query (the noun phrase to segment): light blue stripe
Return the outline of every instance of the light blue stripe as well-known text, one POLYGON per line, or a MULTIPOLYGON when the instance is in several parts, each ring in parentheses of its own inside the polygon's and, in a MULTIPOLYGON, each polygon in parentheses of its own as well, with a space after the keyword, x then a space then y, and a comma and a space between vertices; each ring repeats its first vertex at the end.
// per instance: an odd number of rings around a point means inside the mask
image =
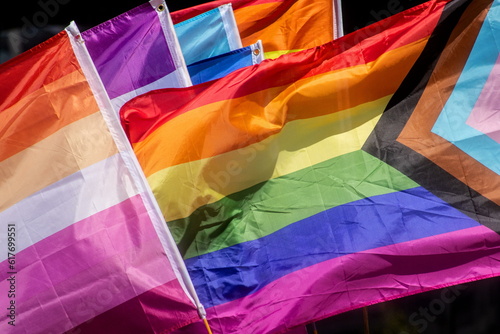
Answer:
POLYGON ((481 93, 492 70, 500 52, 500 0, 495 0, 487 16, 460 77, 451 95, 433 127, 432 132, 444 138, 481 163, 496 173, 500 175, 500 145, 485 134, 466 124, 467 120, 471 113, 481 93))
POLYGON ((201 60, 209 58, 232 51, 229 40, 219 8, 214 9, 187 20, 179 23, 174 26, 187 66, 201 60))

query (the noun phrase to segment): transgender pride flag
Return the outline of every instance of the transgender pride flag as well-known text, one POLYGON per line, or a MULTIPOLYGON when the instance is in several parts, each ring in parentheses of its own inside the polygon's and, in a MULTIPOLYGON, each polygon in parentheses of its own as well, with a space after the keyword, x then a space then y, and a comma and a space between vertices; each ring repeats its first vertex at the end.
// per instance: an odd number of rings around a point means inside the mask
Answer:
POLYGON ((4 313, 0 326, 0 333, 60 333, 69 331, 73 333, 166 333, 197 320, 203 313, 181 259, 136 161, 132 151, 88 56, 76 27, 71 27, 27 52, 0 66, 1 91, 0 96, 0 244, 0 305, 4 313), (7 311, 11 317, 5 318, 7 311))

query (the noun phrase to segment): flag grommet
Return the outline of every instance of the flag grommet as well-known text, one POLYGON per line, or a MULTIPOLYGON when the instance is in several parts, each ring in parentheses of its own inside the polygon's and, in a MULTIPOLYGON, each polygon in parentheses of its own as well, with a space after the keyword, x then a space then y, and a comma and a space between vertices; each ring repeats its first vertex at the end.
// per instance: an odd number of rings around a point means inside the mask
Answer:
POLYGON ((165 6, 162 4, 161 4, 156 8, 158 12, 161 12, 165 10, 165 6))
POLYGON ((260 54, 260 50, 258 49, 254 49, 253 52, 254 55, 257 56, 260 54))

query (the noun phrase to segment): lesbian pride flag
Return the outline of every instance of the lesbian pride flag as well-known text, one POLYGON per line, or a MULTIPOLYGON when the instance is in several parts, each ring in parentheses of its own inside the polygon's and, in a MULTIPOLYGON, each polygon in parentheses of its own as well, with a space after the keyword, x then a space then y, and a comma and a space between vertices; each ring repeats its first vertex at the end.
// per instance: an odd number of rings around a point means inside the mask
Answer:
POLYGON ((192 17, 226 3, 232 4, 243 46, 247 46, 261 40, 266 54, 266 58, 275 58, 282 54, 321 45, 341 36, 340 27, 336 25, 334 17, 339 14, 334 1, 328 0, 236 0, 232 1, 217 0, 171 13, 174 23, 186 20, 192 17))
MULTIPOLYGON (((500 274, 499 198, 498 153, 481 149, 483 140, 495 147, 495 128, 485 128, 488 115, 499 106, 495 98, 498 57, 499 0, 456 0, 452 1, 431 1, 316 48, 291 54, 238 71, 219 80, 188 88, 153 91, 128 102, 121 110, 122 123, 178 245, 215 333, 282 333, 296 326, 371 304, 500 274)), ((187 326, 182 333, 200 333, 195 326, 187 326)))
POLYGON ((197 320, 203 312, 176 247, 160 213, 104 89, 94 69, 77 28, 72 24, 68 29, 21 55, 1 65, 0 122, 0 245, 3 249, 0 256, 0 300, 4 315, 0 325, 0 333, 160 333, 169 332, 197 320))

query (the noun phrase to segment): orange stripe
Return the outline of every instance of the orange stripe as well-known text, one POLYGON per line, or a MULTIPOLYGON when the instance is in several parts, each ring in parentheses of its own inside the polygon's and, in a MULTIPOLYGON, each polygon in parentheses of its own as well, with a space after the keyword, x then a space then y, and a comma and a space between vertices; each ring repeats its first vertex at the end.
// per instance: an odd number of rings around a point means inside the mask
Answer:
POLYGON ((400 84, 426 44, 426 38, 397 49, 387 52, 373 62, 326 73, 300 80, 287 86, 272 88, 239 98, 217 102, 191 110, 165 123, 143 141, 135 144, 134 149, 147 176, 165 168, 178 164, 210 157, 246 146, 264 139, 280 131, 286 123, 293 120, 310 118, 337 112, 393 94, 400 84), (176 145, 172 145, 171 139, 176 139, 176 145))
POLYGON ((201 206, 219 201, 224 197, 241 191, 262 182, 287 175, 345 154, 351 153, 361 148, 379 120, 390 98, 390 96, 349 109, 319 117, 293 121, 285 125, 281 132, 264 140, 246 147, 212 157, 170 167, 148 176, 148 182, 160 207, 168 221, 187 217, 201 206), (244 172, 251 170, 251 174, 244 172), (173 193, 170 189, 177 189, 173 193))
POLYGON ((118 152, 100 111, 63 128, 25 150, 5 160, 0 163, 0 212, 30 195, 78 171, 107 158, 118 152))
POLYGON ((308 0, 292 2, 290 1, 281 2, 267 3, 240 8, 234 11, 243 45, 249 45, 255 43, 258 39, 262 40, 263 45, 265 52, 282 50, 303 49, 309 48, 324 44, 333 40, 333 5, 331 0, 308 0))
POLYGON ((452 92, 448 87, 454 87, 463 69, 476 40, 478 34, 488 12, 484 7, 490 1, 477 1, 470 8, 469 15, 462 17, 457 27, 450 38, 450 42, 443 51, 430 80, 406 125, 397 139, 401 143, 409 147, 427 158, 447 172, 488 199, 500 205, 500 176, 490 169, 468 155, 456 146, 432 132, 432 128, 452 92))
POLYGON ((21 99, 25 96, 34 92, 44 85, 49 84, 74 71, 81 69, 77 61, 65 30, 61 33, 27 51, 16 57, 0 65, 0 73, 2 85, 0 92, 0 113, 21 99))
POLYGON ((230 2, 234 10, 236 10, 245 7, 249 7, 254 6, 259 4, 270 3, 274 2, 279 3, 287 1, 301 1, 299 0, 234 0, 230 1, 226 0, 215 0, 195 6, 190 7, 177 11, 170 13, 174 24, 176 24, 189 19, 213 9, 230 2))
POLYGON ((122 107, 120 112, 123 126, 132 143, 142 141, 164 123, 175 117, 190 110, 219 101, 229 100, 248 95, 274 87, 285 87, 294 83, 299 80, 325 73, 375 61, 383 54, 393 50, 428 37, 434 28, 438 21, 445 3, 441 2, 438 4, 428 3, 421 5, 385 20, 373 29, 362 30, 318 47, 287 55, 275 61, 265 61, 258 65, 233 73, 222 79, 183 89, 167 89, 153 91, 131 100, 122 107))
POLYGON ((45 85, 29 94, 24 96, 21 100, 0 112, 0 161, 4 160, 42 140, 69 124, 73 122, 98 111, 98 107, 83 73, 79 71, 74 71, 57 80, 45 85), (66 112, 73 109, 75 112, 66 112))

